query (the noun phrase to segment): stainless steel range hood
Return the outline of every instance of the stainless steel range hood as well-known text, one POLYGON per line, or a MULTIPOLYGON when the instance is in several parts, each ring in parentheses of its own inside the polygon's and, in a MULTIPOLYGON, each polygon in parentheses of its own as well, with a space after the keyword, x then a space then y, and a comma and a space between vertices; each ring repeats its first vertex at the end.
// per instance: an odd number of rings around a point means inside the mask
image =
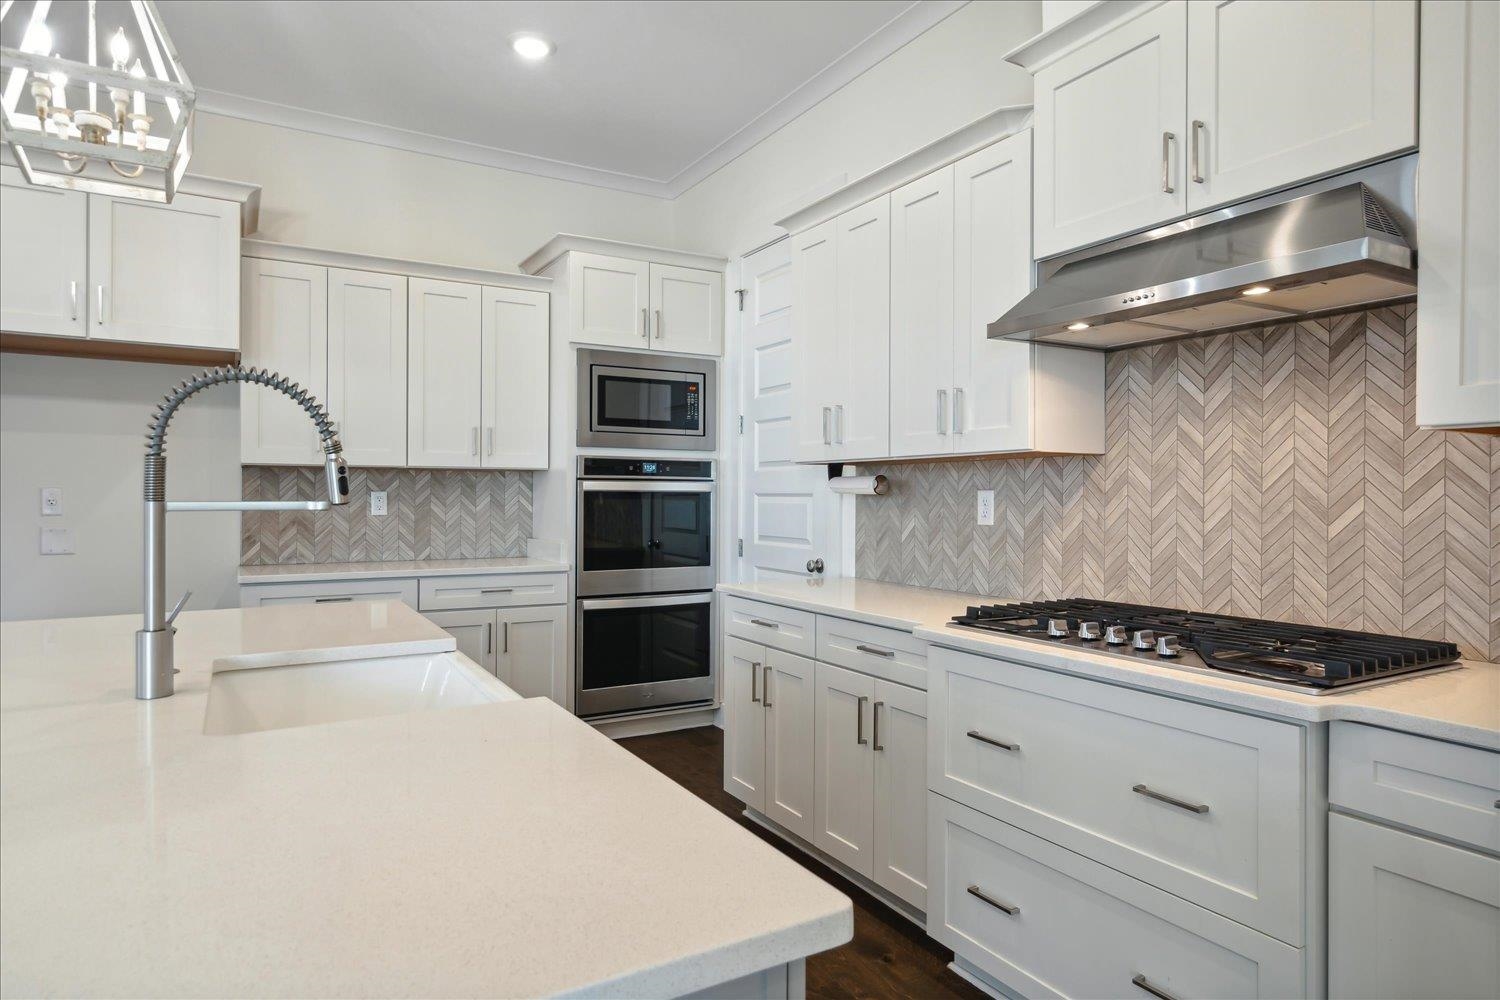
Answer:
POLYGON ((1415 296, 1414 249, 1404 234, 1413 231, 1415 155, 1234 206, 1040 263, 1038 287, 987 328, 988 336, 1107 350, 1153 341, 1292 320, 1300 316, 1415 296))

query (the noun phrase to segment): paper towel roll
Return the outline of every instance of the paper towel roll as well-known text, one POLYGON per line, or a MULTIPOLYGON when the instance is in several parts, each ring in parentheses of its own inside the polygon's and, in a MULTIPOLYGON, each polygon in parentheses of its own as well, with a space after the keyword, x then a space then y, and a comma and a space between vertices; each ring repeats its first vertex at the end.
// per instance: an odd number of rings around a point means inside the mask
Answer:
POLYGON ((889 493, 890 483, 886 476, 881 475, 873 476, 842 476, 833 478, 828 481, 829 488, 836 493, 862 495, 885 495, 889 493))

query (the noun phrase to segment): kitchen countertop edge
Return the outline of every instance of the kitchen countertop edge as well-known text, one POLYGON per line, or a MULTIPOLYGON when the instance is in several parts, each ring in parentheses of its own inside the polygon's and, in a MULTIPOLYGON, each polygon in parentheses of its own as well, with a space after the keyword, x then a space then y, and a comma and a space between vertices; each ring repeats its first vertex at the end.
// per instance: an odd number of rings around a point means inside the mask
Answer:
POLYGON ((238 569, 238 584, 243 585, 259 585, 300 582, 322 582, 419 577, 569 572, 570 568, 567 564, 529 557, 503 557, 494 559, 452 560, 419 560, 267 565, 241 565, 238 569))

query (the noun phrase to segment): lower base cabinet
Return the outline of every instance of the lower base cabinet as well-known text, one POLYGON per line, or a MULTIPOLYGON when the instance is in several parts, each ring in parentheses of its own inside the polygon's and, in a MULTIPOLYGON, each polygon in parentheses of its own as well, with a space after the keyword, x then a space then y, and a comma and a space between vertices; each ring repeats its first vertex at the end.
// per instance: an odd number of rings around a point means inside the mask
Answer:
POLYGON ((1500 996, 1500 859, 1340 813, 1329 814, 1329 995, 1334 998, 1492 998, 1500 996))
POLYGON ((724 678, 725 739, 724 790, 800 837, 811 840, 813 812, 813 778, 810 767, 813 752, 814 662, 808 658, 727 636, 722 659, 724 678))
POLYGON ((566 704, 566 692, 559 688, 568 675, 565 669, 567 614, 565 605, 425 612, 427 618, 455 637, 459 650, 523 697, 549 697, 559 704, 566 704))

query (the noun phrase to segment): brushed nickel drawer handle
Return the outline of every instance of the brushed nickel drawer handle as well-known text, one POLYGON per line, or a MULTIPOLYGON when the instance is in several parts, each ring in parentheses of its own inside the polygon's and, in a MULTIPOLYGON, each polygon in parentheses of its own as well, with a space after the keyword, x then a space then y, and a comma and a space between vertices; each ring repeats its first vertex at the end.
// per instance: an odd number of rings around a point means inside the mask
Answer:
POLYGON ((759 626, 769 628, 775 630, 779 630, 780 624, 759 619, 754 618, 750 619, 750 623, 759 626))
POLYGON ((966 735, 970 738, 985 744, 1016 753, 1020 750, 1019 744, 1002 741, 985 735, 977 731, 968 731, 966 735))
POLYGON ((768 709, 773 706, 769 696, 770 694, 770 685, 772 674, 772 667, 768 664, 763 665, 762 691, 763 707, 768 709))
POLYGON ((759 673, 760 663, 756 661, 752 661, 751 666, 751 699, 752 703, 761 703, 761 698, 757 691, 757 680, 759 673))
POLYGON ((857 727, 856 736, 856 741, 857 745, 867 745, 869 741, 864 735, 863 722, 863 708, 869 700, 867 696, 860 696, 857 701, 856 710, 857 727))
POLYGON ((978 885, 971 885, 966 888, 967 893, 974 896, 983 902, 1011 916, 1019 915, 1020 910, 1019 906, 1009 905, 1001 902, 982 891, 978 885))
POLYGON ((1160 1000, 1179 1000, 1175 995, 1153 984, 1142 974, 1136 974, 1132 979, 1132 984, 1160 1000))
POLYGON ((351 596, 341 596, 337 597, 319 597, 314 599, 314 603, 333 603, 352 602, 354 598, 351 596))
POLYGON ((859 651, 869 654, 879 656, 885 658, 894 658, 895 652, 891 650, 887 650, 862 644, 858 644, 854 647, 859 651))
POLYGON ((514 592, 514 588, 488 588, 479 590, 481 594, 495 594, 510 593, 514 592))
POLYGON ((1196 814, 1207 814, 1210 810, 1208 804, 1194 803, 1153 790, 1143 784, 1135 784, 1132 789, 1134 792, 1196 814))

